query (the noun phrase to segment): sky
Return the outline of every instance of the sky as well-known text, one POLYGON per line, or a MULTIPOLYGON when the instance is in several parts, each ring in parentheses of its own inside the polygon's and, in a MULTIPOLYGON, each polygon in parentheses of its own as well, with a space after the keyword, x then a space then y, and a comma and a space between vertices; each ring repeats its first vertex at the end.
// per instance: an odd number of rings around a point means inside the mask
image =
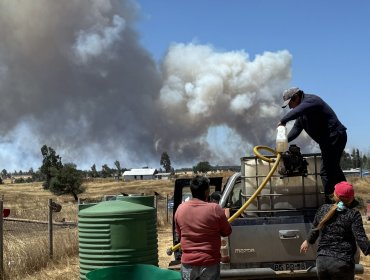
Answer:
MULTIPOLYGON (((89 169, 95 163, 98 171, 103 164, 113 167, 117 159, 124 168, 150 167, 159 168, 160 155, 167 151, 174 167, 189 167, 201 161, 208 161, 213 165, 240 164, 240 157, 252 154, 252 148, 256 145, 274 146, 277 122, 289 109, 281 109, 282 90, 296 85, 306 92, 319 95, 332 107, 341 121, 348 129, 347 152, 356 147, 363 153, 370 154, 370 133, 366 126, 369 119, 370 90, 368 70, 370 63, 370 37, 368 33, 370 1, 296 1, 292 0, 272 1, 255 0, 211 1, 159 1, 141 0, 79 1, 57 2, 44 0, 26 1, 0 1, 0 157, 0 170, 19 170, 38 169, 42 162, 40 149, 44 144, 56 150, 64 163, 72 162, 82 169, 89 169)), ((303 135, 296 141, 306 153, 318 151, 317 145, 303 135)))

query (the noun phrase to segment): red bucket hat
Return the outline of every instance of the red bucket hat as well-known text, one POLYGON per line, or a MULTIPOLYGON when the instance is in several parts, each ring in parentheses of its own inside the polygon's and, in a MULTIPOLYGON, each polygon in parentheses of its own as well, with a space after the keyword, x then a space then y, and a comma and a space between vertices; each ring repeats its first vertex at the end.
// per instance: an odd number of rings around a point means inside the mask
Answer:
POLYGON ((354 198, 354 191, 353 186, 349 183, 345 181, 343 181, 341 182, 336 184, 334 192, 339 198, 350 199, 354 198))

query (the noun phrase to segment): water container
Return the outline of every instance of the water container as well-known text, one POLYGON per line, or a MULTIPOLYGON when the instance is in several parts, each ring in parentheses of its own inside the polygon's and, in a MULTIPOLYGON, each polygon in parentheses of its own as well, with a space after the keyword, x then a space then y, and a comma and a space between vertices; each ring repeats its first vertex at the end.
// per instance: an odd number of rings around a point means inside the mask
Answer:
POLYGON ((89 272, 86 276, 87 280, 117 280, 121 279, 134 280, 141 280, 145 279, 156 280, 181 280, 181 273, 177 271, 159 268, 153 265, 135 264, 137 265, 126 265, 104 268, 96 270, 89 272))
MULTIPOLYGON (((319 155, 307 156, 303 155, 308 163, 308 176, 281 177, 276 171, 262 190, 260 194, 249 206, 247 210, 252 215, 256 214, 253 210, 265 211, 274 210, 289 210, 297 209, 314 208, 322 204, 323 198, 323 188, 321 178, 319 173, 320 171, 321 158, 319 155)), ((256 190, 262 183, 271 169, 272 164, 252 157, 244 157, 242 161, 241 171, 243 176, 242 178, 244 202, 253 195, 256 190)))
POLYGON ((154 197, 155 196, 151 195, 132 194, 131 194, 127 196, 117 196, 117 200, 124 201, 145 205, 150 207, 154 207, 155 205, 154 201, 154 197))
POLYGON ((277 129, 276 144, 276 151, 280 153, 286 152, 288 149, 288 145, 287 130, 285 126, 280 125, 277 129))
POLYGON ((80 278, 85 279, 87 273, 94 270, 102 268, 120 265, 145 264, 158 266, 158 257, 156 209, 141 204, 124 201, 104 201, 88 208, 79 211, 78 215, 79 219, 78 223, 79 239, 80 273, 80 278))

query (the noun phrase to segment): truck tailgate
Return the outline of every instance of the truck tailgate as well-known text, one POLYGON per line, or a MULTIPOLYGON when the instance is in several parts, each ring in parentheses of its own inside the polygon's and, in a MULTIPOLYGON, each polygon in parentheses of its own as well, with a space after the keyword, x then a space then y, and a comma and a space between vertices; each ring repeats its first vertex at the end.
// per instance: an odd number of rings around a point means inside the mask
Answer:
MULTIPOLYGON (((233 232, 230 238, 230 257, 232 266, 238 266, 242 264, 263 263, 271 263, 264 267, 276 265, 282 262, 287 263, 301 262, 308 260, 315 260, 316 251, 316 247, 311 247, 306 254, 300 254, 300 246, 305 239, 309 230, 310 224, 303 216, 289 217, 270 217, 240 218, 235 220, 232 224, 233 232)), ((298 267, 302 264, 297 264, 294 270, 299 269, 307 269, 304 267, 298 267)))

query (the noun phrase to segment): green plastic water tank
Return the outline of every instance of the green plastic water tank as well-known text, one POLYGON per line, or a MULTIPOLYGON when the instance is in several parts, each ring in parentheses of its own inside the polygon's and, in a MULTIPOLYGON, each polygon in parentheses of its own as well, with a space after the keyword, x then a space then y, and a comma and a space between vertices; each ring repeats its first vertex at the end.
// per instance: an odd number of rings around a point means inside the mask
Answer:
POLYGON ((79 237, 80 278, 86 280, 86 273, 101 268, 120 265, 131 264, 149 264, 158 266, 158 255, 157 234, 156 223, 157 225, 156 209, 141 204, 124 201, 104 201, 88 208, 82 210, 78 212, 79 219, 78 223, 79 237))
POLYGON ((150 280, 181 280, 181 273, 177 271, 162 269, 152 265, 136 264, 138 265, 128 265, 118 266, 100 269, 87 273, 86 278, 89 280, 116 280, 120 279, 139 280, 147 279, 150 280))
POLYGON ((130 194, 132 195, 124 196, 117 196, 117 200, 124 201, 133 202, 131 203, 136 203, 144 205, 151 207, 154 207, 154 196, 150 196, 140 195, 130 194))

